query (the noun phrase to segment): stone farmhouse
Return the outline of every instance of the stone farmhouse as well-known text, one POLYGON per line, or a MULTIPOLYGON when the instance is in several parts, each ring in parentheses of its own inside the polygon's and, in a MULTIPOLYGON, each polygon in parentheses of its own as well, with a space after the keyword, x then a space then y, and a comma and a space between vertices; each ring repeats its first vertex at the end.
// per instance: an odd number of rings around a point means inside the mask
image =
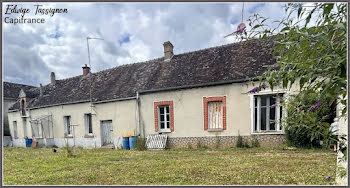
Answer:
POLYGON ((199 142, 213 147, 219 138, 221 144, 227 146, 235 146, 239 134, 248 141, 257 138, 262 146, 271 146, 280 144, 284 142, 284 133, 281 119, 285 114, 281 102, 286 99, 290 93, 297 90, 298 86, 294 86, 289 90, 277 88, 273 90, 266 88, 256 92, 253 88, 260 84, 257 77, 270 68, 276 68, 276 61, 272 55, 271 49, 274 44, 273 38, 256 39, 179 54, 174 54, 172 45, 169 41, 164 43, 164 57, 144 62, 124 65, 94 73, 90 72, 90 68, 86 64, 83 68, 82 75, 60 80, 55 80, 55 74, 51 72, 51 84, 41 86, 36 96, 22 90, 18 100, 10 109, 8 115, 14 146, 25 146, 24 137, 36 138, 40 144, 64 147, 66 142, 86 148, 96 148, 108 146, 120 147, 122 137, 130 134, 143 137, 152 134, 168 134, 167 147, 186 147, 190 145, 195 146, 199 142))

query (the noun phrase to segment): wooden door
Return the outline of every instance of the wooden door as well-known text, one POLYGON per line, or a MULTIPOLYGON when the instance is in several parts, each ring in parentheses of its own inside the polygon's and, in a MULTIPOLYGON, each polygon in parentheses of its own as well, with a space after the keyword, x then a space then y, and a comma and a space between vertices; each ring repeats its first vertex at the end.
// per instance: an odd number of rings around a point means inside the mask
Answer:
POLYGON ((109 145, 109 144, 113 144, 113 132, 112 121, 110 120, 106 120, 108 121, 101 121, 101 140, 102 146, 109 145))

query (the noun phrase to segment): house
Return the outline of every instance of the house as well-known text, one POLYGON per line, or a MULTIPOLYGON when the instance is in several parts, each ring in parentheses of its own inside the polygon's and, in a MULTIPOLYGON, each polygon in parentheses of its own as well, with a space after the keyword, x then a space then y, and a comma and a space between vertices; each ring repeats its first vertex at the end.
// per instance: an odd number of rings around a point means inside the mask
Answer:
POLYGON ((253 88, 259 84, 257 77, 270 68, 275 68, 276 62, 271 53, 271 48, 274 44, 273 38, 256 39, 179 54, 174 54, 172 43, 168 41, 163 44, 164 50, 164 57, 144 62, 124 65, 94 73, 90 73, 90 68, 85 65, 81 75, 56 81, 55 74, 51 72, 51 83, 40 87, 40 94, 32 99, 22 95, 19 102, 12 106, 9 112, 9 119, 11 131, 17 131, 14 146, 24 146, 24 137, 28 135, 37 139, 39 143, 64 147, 66 142, 87 148, 95 148, 111 145, 120 147, 122 137, 128 134, 133 134, 144 137, 150 134, 168 134, 167 147, 186 147, 190 145, 194 146, 198 143, 209 145, 214 145, 220 138, 220 144, 228 146, 234 146, 239 135, 248 140, 256 137, 262 146, 271 146, 280 144, 284 142, 284 134, 280 119, 285 113, 280 103, 293 91, 299 86, 294 86, 289 90, 276 88, 272 91, 268 88, 255 92, 253 88))
POLYGON ((6 136, 10 136, 9 127, 8 114, 8 110, 11 106, 17 102, 20 93, 27 93, 28 97, 30 98, 34 98, 38 93, 38 88, 33 86, 26 85, 8 82, 3 82, 3 121, 4 135, 6 136))

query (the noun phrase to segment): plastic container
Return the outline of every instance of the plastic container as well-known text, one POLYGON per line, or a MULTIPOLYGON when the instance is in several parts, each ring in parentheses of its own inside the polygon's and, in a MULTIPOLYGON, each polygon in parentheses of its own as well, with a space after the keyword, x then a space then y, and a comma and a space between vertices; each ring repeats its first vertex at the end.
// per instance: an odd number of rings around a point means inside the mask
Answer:
POLYGON ((130 149, 134 149, 135 148, 136 138, 135 136, 131 136, 130 138, 129 136, 129 147, 130 149))
POLYGON ((126 150, 130 149, 129 144, 129 137, 123 137, 122 141, 122 145, 123 149, 127 149, 126 150))
POLYGON ((29 147, 29 139, 25 138, 25 143, 26 147, 29 147))
POLYGON ((34 139, 28 139, 28 147, 31 147, 33 140, 34 139))
POLYGON ((25 138, 25 141, 26 147, 31 147, 32 143, 33 140, 31 139, 25 138))

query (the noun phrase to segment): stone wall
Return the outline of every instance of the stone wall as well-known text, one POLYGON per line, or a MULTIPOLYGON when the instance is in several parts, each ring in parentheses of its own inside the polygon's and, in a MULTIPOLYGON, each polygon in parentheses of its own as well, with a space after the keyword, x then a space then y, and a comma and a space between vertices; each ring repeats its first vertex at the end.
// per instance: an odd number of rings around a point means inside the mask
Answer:
MULTIPOLYGON (((167 143, 167 147, 170 148, 178 148, 191 147, 195 148, 199 145, 210 147, 214 147, 218 146, 223 147, 235 147, 237 142, 238 136, 209 136, 205 137, 168 137, 167 143)), ((282 144, 285 143, 285 135, 281 134, 264 134, 264 135, 242 136, 243 140, 249 144, 251 146, 252 141, 255 136, 258 141, 260 146, 265 147, 277 146, 282 144)))

